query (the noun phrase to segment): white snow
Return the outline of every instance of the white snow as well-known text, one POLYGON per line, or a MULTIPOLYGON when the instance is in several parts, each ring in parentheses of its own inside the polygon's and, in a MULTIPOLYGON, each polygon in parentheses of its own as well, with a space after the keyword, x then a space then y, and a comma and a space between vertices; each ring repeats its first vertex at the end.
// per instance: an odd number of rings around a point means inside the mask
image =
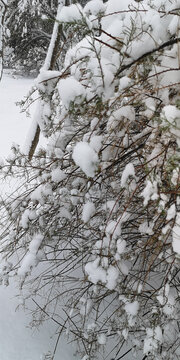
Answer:
POLYGON ((101 345, 105 345, 107 340, 106 335, 105 334, 102 334, 98 335, 98 343, 101 345))
POLYGON ((20 113, 20 107, 16 106, 15 103, 22 100, 24 96, 28 91, 32 84, 32 80, 26 79, 18 79, 14 77, 7 73, 5 73, 0 84, 0 101, 1 115, 0 150, 0 157, 6 157, 10 151, 12 143, 15 142, 22 146, 24 143, 27 131, 31 123, 31 118, 27 118, 24 113, 20 113))
POLYGON ((180 178, 180 170, 177 166, 177 168, 173 170, 171 181, 174 186, 176 186, 180 178))
POLYGON ((117 238, 121 235, 121 228, 120 221, 121 220, 117 221, 112 220, 108 222, 106 229, 106 233, 107 235, 111 235, 112 237, 116 239, 117 238))
POLYGON ((172 315, 174 311, 176 306, 176 302, 174 297, 170 294, 168 297, 168 301, 166 298, 166 303, 163 308, 163 313, 167 315, 167 316, 171 316, 172 315))
MULTIPOLYGON (((115 0, 109 0, 107 6, 105 13, 106 14, 111 14, 111 16, 108 16, 104 18, 102 22, 104 27, 107 28, 109 24, 111 24, 118 15, 116 15, 116 13, 124 10, 128 9, 128 7, 132 2, 132 0, 123 0, 119 1, 115 0)), ((123 14, 122 15, 123 17, 123 14)))
POLYGON ((162 119, 164 123, 164 119, 168 124, 170 129, 170 131, 176 138, 176 142, 177 140, 178 147, 180 147, 180 111, 176 106, 172 105, 168 105, 164 107, 162 111, 162 119))
POLYGON ((87 142, 80 142, 76 144, 73 150, 73 156, 72 154, 73 159, 75 162, 89 178, 94 176, 98 166, 98 162, 99 162, 97 153, 93 150, 87 142))
POLYGON ((149 222, 145 221, 139 226, 139 230, 141 234, 147 234, 152 235, 153 233, 153 223, 151 222, 147 223, 149 222))
POLYGON ((34 254, 38 254, 37 253, 42 242, 44 237, 42 234, 35 234, 35 235, 31 241, 29 245, 29 249, 30 253, 34 254))
POLYGON ((53 169, 51 173, 51 175, 52 181, 57 182, 57 183, 64 180, 64 178, 65 180, 67 176, 66 175, 61 169, 57 168, 55 169, 53 169))
POLYGON ((58 88, 61 100, 62 100, 63 105, 67 108, 69 107, 70 103, 74 102, 77 103, 81 103, 81 102, 85 97, 85 90, 83 86, 73 77, 70 77, 66 79, 62 79, 59 81, 58 88))
POLYGON ((129 77, 125 76, 120 79, 119 89, 120 91, 125 89, 131 85, 133 81, 129 77))
POLYGON ((38 201, 41 203, 43 202, 43 195, 42 197, 43 193, 43 186, 41 185, 35 189, 31 194, 31 200, 35 202, 38 201))
POLYGON ((48 70, 44 67, 43 66, 40 70, 40 72, 37 78, 35 79, 35 83, 38 88, 40 87, 41 89, 41 83, 42 85, 45 81, 46 82, 46 86, 49 86, 50 81, 47 84, 47 80, 48 80, 57 81, 59 76, 62 74, 60 73, 62 72, 53 70, 48 70))
POLYGON ((83 207, 82 216, 82 221, 85 223, 87 223, 94 214, 95 212, 95 207, 94 203, 93 203, 89 201, 90 202, 85 203, 83 207))
POLYGON ((42 234, 35 234, 32 239, 29 245, 29 250, 23 259, 22 263, 18 271, 18 275, 21 277, 24 277, 38 262, 38 251, 44 238, 42 234))
MULTIPOLYGON (((56 339, 52 338, 57 328, 51 321, 43 324, 43 325, 39 330, 35 329, 33 332, 29 324, 31 320, 31 316, 26 310, 25 314, 23 307, 19 307, 21 301, 16 297, 17 291, 14 283, 7 287, 0 286, 0 303, 1 307, 0 316, 0 360, 40 360, 43 353, 47 353, 49 350, 53 350, 55 345, 56 339)), ((65 341, 61 339, 56 353, 55 360, 61 359, 64 360, 80 360, 73 356, 73 352, 70 345, 65 344, 65 341), (61 357, 63 352, 63 359, 61 357)), ((28 307, 33 308, 33 304, 31 301, 28 307)))
POLYGON ((113 113, 110 117, 107 123, 107 131, 109 131, 113 130, 123 121, 127 119, 131 121, 134 121, 135 119, 135 112, 133 107, 131 106, 124 106, 119 109, 113 112, 113 113))
POLYGON ((117 211, 118 207, 118 205, 117 201, 112 200, 108 200, 103 206, 103 209, 107 211, 108 210, 113 213, 117 211))
MULTIPOLYGON (((94 261, 90 262, 85 265, 85 271, 87 274, 89 279, 92 283, 96 284, 99 282, 103 283, 109 290, 112 290, 116 288, 119 276, 119 270, 114 266, 110 265, 107 269, 108 270, 104 269, 100 264, 99 266, 100 260, 99 258, 96 258, 94 261)), ((107 265, 105 260, 103 266, 107 265)), ((103 259, 106 260, 108 259, 103 259)))
MULTIPOLYGON (((152 0, 154 7, 149 11, 144 10, 144 4, 131 0, 110 0, 104 4, 101 0, 92 0, 85 7, 84 12, 80 5, 59 6, 58 15, 44 68, 37 81, 45 80, 54 74, 46 70, 49 66, 54 42, 56 38, 59 22, 71 22, 85 20, 90 29, 98 23, 97 19, 99 12, 105 12, 101 25, 107 32, 98 36, 95 31, 97 37, 92 44, 91 37, 87 36, 78 44, 68 51, 65 61, 65 67, 72 63, 69 77, 58 80, 58 89, 61 100, 61 111, 65 113, 70 106, 72 111, 85 100, 90 100, 95 88, 99 90, 95 93, 104 99, 110 99, 110 105, 115 100, 114 95, 117 90, 122 93, 133 81, 128 76, 135 76, 128 70, 126 75, 115 82, 114 75, 118 69, 120 64, 127 64, 145 52, 154 49, 168 39, 177 35, 179 24, 178 17, 165 16, 155 10, 155 6, 163 6, 165 12, 173 7, 173 1, 167 0, 152 0), (134 30, 134 43, 128 42, 128 31, 133 23, 141 25, 141 29, 134 30), (84 65, 87 77, 81 71, 77 58, 89 66, 84 65), (134 8, 138 7, 142 12, 131 11, 130 6, 134 8), (127 54, 125 63, 121 58, 123 53, 127 54), (87 84, 92 74, 94 83, 87 84), (118 51, 114 53, 113 46, 117 47, 118 51), (96 49, 97 56, 91 56, 96 49), (118 38, 113 39, 108 33, 118 38), (126 34, 122 32, 126 28, 126 34)), ((106 192, 101 209, 106 219, 100 227, 107 236, 94 238, 93 251, 89 253, 89 261, 85 266, 86 278, 95 285, 100 283, 100 287, 115 291, 120 283, 120 276, 127 275, 130 267, 131 258, 123 255, 132 248, 128 245, 126 250, 126 241, 120 238, 122 225, 131 217, 133 219, 134 214, 119 208, 120 197, 113 198, 106 192), (113 261, 108 254, 111 249, 115 252, 113 261), (94 256, 100 256, 94 260, 94 256)), ((79 169, 75 169, 74 176, 78 175, 84 182, 82 171, 88 177, 94 177, 100 168, 98 154, 102 147, 102 136, 98 136, 98 119, 94 118, 91 123, 92 132, 85 135, 81 142, 75 143, 74 148, 71 144, 66 148, 70 155, 73 148, 72 158, 79 169)), ((151 171, 148 176, 141 195, 145 207, 151 201, 158 200, 159 211, 167 210, 166 225, 162 230, 165 235, 172 225, 172 248, 179 258, 180 254, 180 215, 177 203, 167 207, 170 202, 169 194, 166 199, 160 192, 162 187, 151 171)), ((109 118, 106 129, 110 139, 102 157, 106 162, 116 157, 111 136, 123 137, 122 146, 127 147, 131 141, 131 132, 126 129, 133 129, 136 121, 134 107, 125 104, 131 104, 131 99, 122 97, 122 106, 118 110, 118 102, 113 113, 108 113, 109 118)), ((13 347, 16 343, 16 335, 15 326, 19 329, 18 322, 13 328, 12 339, 8 337, 12 346, 11 354, 7 346, 1 357, 1 351, 4 345, 4 329, 5 317, 0 326, 0 359, 9 360, 13 359, 34 360, 40 357, 39 351, 27 338, 24 349, 13 351, 13 347)), ((95 198, 91 185, 89 191, 87 198, 79 189, 67 189, 72 199, 72 204, 76 205, 82 212, 81 219, 85 224, 80 225, 86 229, 94 222, 95 206, 95 198), (81 205, 84 197, 85 205, 81 205)), ((23 277, 34 267, 42 254, 41 247, 44 237, 38 233, 32 236, 25 258, 20 259, 21 265, 18 274, 23 277)), ((161 123, 167 127, 176 140, 180 148, 180 110, 174 105, 168 105, 163 108, 161 115, 161 123)), ((53 189, 52 182, 58 183, 67 177, 54 163, 50 169, 51 180, 49 186, 39 186, 31 195, 28 201, 44 203, 47 197, 51 197, 53 189)), ((160 327, 147 321, 146 335, 144 341, 144 354, 156 356, 156 352, 163 340, 164 333, 160 327)), ((139 309, 139 304, 134 294, 128 294, 123 307, 129 326, 134 326, 139 309)), ((179 60, 176 43, 171 50, 166 50, 164 58, 160 58, 159 65, 154 64, 154 71, 161 69, 168 69, 168 61, 176 69, 179 60)), ((158 294, 157 299, 163 308, 162 312, 168 316, 173 314, 174 299, 166 285, 165 296, 158 294)), ((43 131, 43 120, 41 115, 50 116, 50 110, 49 103, 42 108, 40 100, 28 140, 32 138, 38 123, 43 131)), ((135 183, 135 171, 133 163, 128 163, 119 179, 122 188, 135 183)), ((160 84, 163 88, 163 100, 169 92, 167 85, 179 80, 179 75, 177 71, 172 72, 164 71, 160 84)), ((153 133, 152 120, 157 103, 155 99, 146 99, 146 94, 144 102, 145 107, 144 114, 150 121, 150 126, 153 133)), ((140 219, 138 224, 140 233, 152 236, 154 225, 153 218, 146 221, 140 219)), ((83 295, 77 307, 82 317, 92 310, 92 302, 83 295)), ((163 141, 152 149, 146 159, 152 166, 153 160, 158 169, 157 158, 163 148, 163 141)), ((27 209, 22 216, 20 225, 26 230, 32 220, 36 218, 36 213, 27 209)), ((59 212, 59 217, 71 219, 70 208, 65 201, 59 212)), ((171 184, 177 187, 179 179, 179 167, 171 173, 171 184)), ((72 358, 67 355, 63 345, 61 349, 57 351, 56 358, 64 360, 72 358)), ((106 337, 101 331, 96 335, 99 345, 106 345, 106 337)), ((64 149, 69 133, 65 131, 58 139, 64 149)), ((87 331, 95 329, 94 319, 87 326, 87 331)), ((62 157, 61 145, 56 151, 59 157, 62 157)), ((122 332, 125 339, 128 335, 128 331, 125 327, 122 332)), ((140 279, 138 290, 139 294, 143 289, 140 279)), ((44 84, 39 83, 38 88, 43 90, 44 84)), ((9 118, 3 115, 3 124, 9 118)), ((65 122, 70 127, 70 120, 66 118, 65 122)), ((147 0, 145 4, 148 8, 151 1, 147 0)), ((72 137, 72 141, 80 141, 76 137, 72 137)), ((114 190, 116 185, 115 181, 111 185, 114 190)), ((12 114, 13 120, 17 121, 17 117, 12 114)), ((137 72, 137 86, 140 73, 137 72)), ((86 360, 90 357, 84 356, 82 360, 86 360)), ((138 86, 131 90, 138 91, 138 86)), ((43 349, 45 348, 44 341, 42 339, 43 349)), ((86 180, 88 185, 93 182, 86 180)), ((8 312, 5 312, 9 322, 8 312)), ((50 81, 47 89, 52 85, 50 81)), ((97 290, 99 286, 92 286, 97 290)), ((26 32, 26 24, 23 31, 26 32)), ((102 181, 99 175, 98 181, 102 181)), ((65 2, 60 0, 61 5, 65 2)), ((22 338, 20 345, 22 349, 22 338)), ((86 117, 84 121, 86 127, 86 117)), ((180 2, 175 0, 176 4, 180 2)), ((161 90, 159 95, 161 99, 161 90)))
POLYGON ((153 354, 154 352, 162 342, 163 340, 162 335, 162 331, 160 327, 161 326, 157 326, 153 329, 154 328, 147 328, 146 331, 147 334, 145 339, 144 340, 144 354, 148 354, 149 353, 153 354))
POLYGON ((127 303, 124 307, 126 312, 129 316, 136 316, 138 312, 139 308, 139 304, 138 301, 135 301, 131 303, 127 303))
POLYGON ((116 288, 118 279, 119 277, 119 272, 117 268, 113 266, 109 266, 107 270, 107 272, 106 287, 110 290, 112 290, 116 288))
POLYGON ((99 282, 106 283, 106 272, 99 264, 99 257, 92 262, 87 263, 85 266, 85 271, 88 275, 89 280, 93 283, 96 284, 99 282))
POLYGON ((133 326, 135 324, 135 320, 139 309, 139 305, 138 301, 133 301, 135 302, 127 302, 124 307, 124 308, 126 312, 129 326, 133 326))
POLYGON ((18 275, 23 278, 24 278, 26 274, 30 272, 33 267, 36 266, 37 262, 37 258, 36 255, 30 252, 27 252, 27 253, 24 258, 20 267, 18 270, 18 275))
POLYGON ((120 255, 124 253, 126 248, 126 241, 122 239, 118 239, 117 242, 117 251, 119 255, 120 253, 120 255))
POLYGON ((175 107, 177 106, 172 105, 168 105, 164 107, 162 113, 170 124, 174 123, 175 119, 179 119, 180 121, 180 110, 175 107))
POLYGON ((176 33, 176 32, 178 28, 179 24, 179 17, 177 16, 173 16, 173 17, 168 27, 168 29, 172 36, 173 35, 176 33))
POLYGON ((123 273, 121 274, 128 275, 129 271, 129 269, 127 265, 124 261, 121 261, 119 264, 120 271, 123 273))
POLYGON ((93 149, 98 153, 100 151, 102 143, 103 137, 104 136, 100 136, 95 135, 91 136, 90 143, 90 145, 92 148, 93 149))
POLYGON ((63 6, 59 11, 57 17, 57 21, 62 22, 71 22, 80 21, 82 20, 82 16, 83 12, 82 7, 78 4, 74 4, 67 6, 63 6))
POLYGON ((176 252, 180 257, 180 212, 178 212, 176 217, 176 221, 172 231, 173 237, 173 242, 172 244, 174 252, 176 252))
POLYGON ((92 0, 90 1, 85 5, 84 10, 83 8, 85 14, 88 15, 92 14, 93 15, 97 16, 99 13, 103 13, 105 11, 105 7, 106 8, 104 3, 102 2, 104 1, 98 0, 92 0))
POLYGON ((121 178, 121 187, 125 187, 127 183, 127 181, 130 176, 135 177, 135 171, 134 167, 132 163, 130 163, 126 165, 124 170, 123 171, 121 178))
POLYGON ((23 214, 21 220, 21 225, 24 229, 28 228, 29 216, 29 211, 30 210, 26 209, 23 214))
POLYGON ((173 219, 175 217, 176 213, 176 209, 175 204, 172 204, 170 208, 168 209, 166 219, 169 220, 173 219))
POLYGON ((158 192, 157 186, 157 182, 155 181, 151 182, 150 180, 147 180, 146 186, 142 192, 141 194, 144 198, 144 206, 146 206, 150 200, 154 200, 158 199, 158 197, 157 190, 158 192))

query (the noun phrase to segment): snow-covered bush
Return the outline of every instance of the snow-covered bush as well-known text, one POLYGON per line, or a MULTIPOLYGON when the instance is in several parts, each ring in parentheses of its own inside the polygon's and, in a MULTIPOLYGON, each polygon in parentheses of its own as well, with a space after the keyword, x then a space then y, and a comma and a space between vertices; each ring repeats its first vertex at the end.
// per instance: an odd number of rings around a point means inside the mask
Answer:
POLYGON ((100 0, 92 0, 84 6, 73 4, 66 8, 60 7, 56 18, 67 30, 69 47, 65 57, 59 52, 59 60, 64 59, 63 71, 54 72, 47 67, 42 68, 35 84, 39 99, 30 138, 23 154, 17 146, 13 147, 12 155, 2 167, 2 176, 19 177, 20 184, 17 190, 1 203, 4 207, 4 216, 2 220, 1 253, 5 263, 1 273, 2 279, 7 283, 9 277, 18 276, 25 299, 31 297, 38 306, 33 319, 34 325, 47 318, 57 323, 57 333, 64 331, 75 339, 82 359, 120 359, 129 351, 136 360, 140 352, 143 359, 163 360, 178 359, 180 355, 179 345, 180 293, 179 275, 180 255, 180 154, 180 114, 179 91, 180 81, 179 58, 179 14, 180 0, 158 0, 110 0, 104 3, 100 0), (47 140, 47 149, 37 149, 34 155, 28 156, 38 127, 47 140), (81 41, 77 40, 76 31, 81 32, 81 41))

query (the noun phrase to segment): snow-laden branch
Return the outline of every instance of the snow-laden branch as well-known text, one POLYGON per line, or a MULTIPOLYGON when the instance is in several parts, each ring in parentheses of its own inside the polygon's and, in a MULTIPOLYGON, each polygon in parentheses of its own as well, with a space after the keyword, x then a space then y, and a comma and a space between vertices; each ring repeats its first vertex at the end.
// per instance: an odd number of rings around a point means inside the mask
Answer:
POLYGON ((143 54, 136 59, 132 61, 128 64, 127 65, 123 65, 116 73, 116 76, 118 76, 123 72, 128 69, 132 66, 136 64, 140 61, 148 57, 149 56, 153 55, 153 54, 158 52, 168 47, 168 46, 172 46, 174 44, 178 44, 180 42, 180 38, 178 37, 171 39, 165 42, 159 46, 154 48, 154 49, 148 51, 143 53, 143 54))

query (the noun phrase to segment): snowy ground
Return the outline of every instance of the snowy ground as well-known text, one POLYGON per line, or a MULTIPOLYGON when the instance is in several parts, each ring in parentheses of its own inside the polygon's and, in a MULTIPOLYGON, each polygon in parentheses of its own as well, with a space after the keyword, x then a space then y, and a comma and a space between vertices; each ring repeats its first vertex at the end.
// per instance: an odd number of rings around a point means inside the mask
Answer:
MULTIPOLYGON (((51 337, 54 333, 56 329, 52 323, 46 324, 38 330, 31 330, 28 326, 30 319, 30 315, 25 313, 21 310, 16 311, 18 300, 16 297, 17 291, 16 286, 11 284, 8 288, 0 286, 0 360, 38 360, 42 359, 42 354, 53 349, 56 340, 56 336, 51 337)), ((15 104, 15 102, 22 100, 25 93, 27 93, 32 84, 32 80, 28 79, 17 79, 6 73, 0 83, 0 157, 5 157, 9 154, 12 142, 19 143, 22 147, 25 140, 28 129, 31 123, 31 119, 25 117, 25 114, 20 112, 19 108, 15 104)), ((55 360, 77 360, 77 358, 73 357, 73 351, 70 345, 64 341, 58 344, 55 360)))

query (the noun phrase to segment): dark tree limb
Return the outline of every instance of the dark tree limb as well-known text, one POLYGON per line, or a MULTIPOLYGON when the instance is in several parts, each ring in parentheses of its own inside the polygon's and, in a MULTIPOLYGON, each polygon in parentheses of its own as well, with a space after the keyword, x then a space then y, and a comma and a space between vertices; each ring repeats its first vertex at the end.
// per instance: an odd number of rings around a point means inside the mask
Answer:
POLYGON ((140 61, 157 52, 169 46, 177 43, 180 42, 180 38, 178 36, 177 38, 171 39, 165 42, 159 46, 155 48, 154 49, 147 52, 142 55, 128 64, 123 66, 116 72, 115 77, 116 77, 121 74, 124 70, 131 68, 131 66, 132 66, 140 61))
MULTIPOLYGON (((54 40, 53 48, 51 56, 50 63, 47 67, 47 70, 53 70, 55 66, 57 58, 58 51, 59 49, 59 45, 61 37, 62 29, 62 25, 60 24, 59 23, 56 36, 54 40)), ((34 154, 36 149, 39 142, 40 132, 40 127, 38 123, 37 124, 37 125, 35 133, 33 139, 32 139, 30 148, 28 154, 28 160, 30 161, 32 158, 34 154)), ((57 25, 57 23, 55 23, 54 27, 53 32, 54 34, 54 30, 57 25)), ((52 45, 51 41, 49 46, 53 46, 52 45)), ((46 59, 45 62, 46 64, 46 59)))
POLYGON ((39 141, 40 133, 40 128, 38 124, 37 123, 36 131, 34 137, 32 141, 31 146, 29 150, 28 156, 28 160, 31 160, 33 156, 39 141))

